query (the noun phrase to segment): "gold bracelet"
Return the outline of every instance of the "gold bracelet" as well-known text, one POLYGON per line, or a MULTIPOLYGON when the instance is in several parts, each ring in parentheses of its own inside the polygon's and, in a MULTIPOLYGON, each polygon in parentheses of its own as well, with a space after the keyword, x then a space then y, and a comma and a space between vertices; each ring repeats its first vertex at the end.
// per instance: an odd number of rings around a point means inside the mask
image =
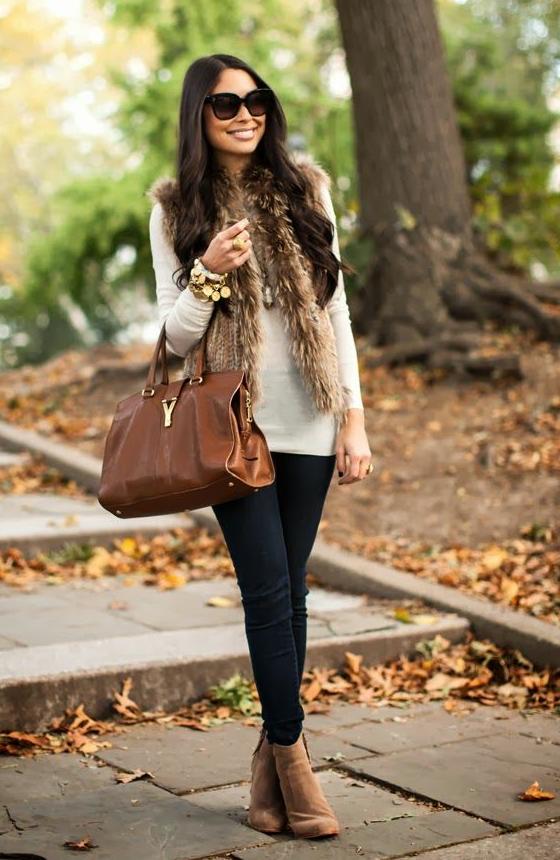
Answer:
POLYGON ((221 298, 226 298, 230 296, 231 290, 227 283, 228 273, 221 274, 217 275, 218 281, 212 280, 207 274, 208 271, 201 262, 199 258, 195 258, 194 264, 190 273, 188 285, 194 295, 202 301, 207 302, 211 300, 217 301, 221 298))

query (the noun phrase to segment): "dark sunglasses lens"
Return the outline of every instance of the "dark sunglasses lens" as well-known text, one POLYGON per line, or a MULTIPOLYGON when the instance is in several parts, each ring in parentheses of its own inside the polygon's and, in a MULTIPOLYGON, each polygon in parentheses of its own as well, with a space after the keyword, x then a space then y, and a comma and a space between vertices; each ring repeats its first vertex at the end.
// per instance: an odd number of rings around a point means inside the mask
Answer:
POLYGON ((249 111, 253 116, 259 116, 263 115, 271 108, 272 102, 272 91, 268 90, 262 90, 253 93, 248 96, 246 104, 249 111))
POLYGON ((237 113, 240 106, 240 98, 234 95, 229 95, 218 95, 214 100, 213 105, 216 116, 220 119, 232 119, 237 113))

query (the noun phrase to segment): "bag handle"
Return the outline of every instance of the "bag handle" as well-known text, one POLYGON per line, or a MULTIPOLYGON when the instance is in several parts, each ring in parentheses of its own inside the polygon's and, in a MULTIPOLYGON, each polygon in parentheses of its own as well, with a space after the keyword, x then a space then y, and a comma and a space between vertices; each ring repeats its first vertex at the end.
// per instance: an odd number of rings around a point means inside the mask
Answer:
MULTIPOLYGON (((166 337, 165 322, 161 329, 151 360, 147 376, 145 385, 141 393, 143 397, 149 397, 155 394, 156 376, 158 361, 161 355, 162 376, 161 383, 165 385, 169 385, 169 379, 167 359, 166 337)), ((202 382, 204 372, 206 371, 206 345, 208 329, 207 326, 199 343, 196 360, 195 373, 193 379, 202 382)))
POLYGON ((194 377, 202 381, 204 373, 206 372, 206 347, 208 328, 206 328, 199 345, 197 355, 194 377))

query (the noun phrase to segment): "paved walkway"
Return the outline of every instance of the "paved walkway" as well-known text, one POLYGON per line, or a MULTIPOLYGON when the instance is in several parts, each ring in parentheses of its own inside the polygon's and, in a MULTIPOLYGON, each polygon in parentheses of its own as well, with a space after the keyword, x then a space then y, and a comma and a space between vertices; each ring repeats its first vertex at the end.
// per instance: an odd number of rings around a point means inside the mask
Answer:
MULTIPOLYGON (((65 843, 90 839, 92 856, 102 860, 249 860, 379 858, 421 856, 431 860, 521 860, 558 857, 560 805, 560 719, 537 714, 526 718, 501 709, 480 707, 464 718, 449 716, 439 703, 403 709, 336 705, 328 715, 308 714, 306 729, 313 764, 344 829, 339 838, 319 841, 267 836, 247 826, 250 761, 260 728, 233 721, 205 733, 178 726, 142 725, 113 733, 95 755, 75 754, 0 758, 0 857, 56 860, 70 856, 65 843), (535 782, 557 795, 552 801, 522 802, 517 795, 535 782), (142 777, 124 784, 117 774, 138 772, 142 777)), ((83 700, 92 716, 100 715, 128 672, 135 676, 134 699, 143 707, 172 707, 195 697, 236 670, 249 668, 239 591, 234 578, 190 582, 181 588, 166 592, 142 585, 128 586, 118 577, 53 586, 41 585, 30 595, 0 586, 0 725, 23 729, 27 719, 35 726, 83 700), (211 606, 211 597, 226 597, 230 606, 211 606)), ((313 587, 309 596, 309 661, 334 665, 348 649, 375 663, 412 650, 415 642, 440 632, 459 642, 469 626, 459 615, 424 609, 435 616, 424 625, 404 624, 390 615, 401 602, 313 587)), ((134 522, 121 523, 100 510, 95 502, 42 495, 0 499, 0 541, 32 551, 68 540, 100 540, 136 531, 134 522)), ((165 527, 143 519, 138 526, 165 527)))
POLYGON ((560 720, 540 714, 526 718, 501 709, 479 707, 466 717, 450 717, 439 704, 431 703, 402 710, 388 707, 378 710, 340 703, 327 715, 309 714, 304 724, 314 767, 344 829, 339 837, 320 840, 296 840, 288 833, 272 837, 251 829, 246 822, 249 794, 250 757, 258 736, 258 727, 232 722, 203 733, 182 727, 138 726, 104 737, 111 745, 92 756, 74 754, 26 759, 4 758, 0 763, 0 857, 20 856, 58 860, 69 856, 63 842, 89 839, 97 846, 91 854, 99 860, 188 860, 215 857, 245 860, 332 858, 338 860, 408 857, 420 852, 423 858, 449 860, 527 860, 554 860, 560 840, 560 800, 560 720), (557 792, 554 801, 523 802, 516 796, 537 779, 544 790, 557 792), (145 772, 144 777, 124 785, 115 780, 119 773, 145 772))
MULTIPOLYGON (((112 578, 106 577, 97 582, 84 581, 73 584, 40 585, 30 593, 22 593, 13 588, 0 585, 0 649, 19 651, 28 647, 95 640, 168 631, 193 630, 193 643, 197 640, 196 630, 205 629, 230 628, 235 630, 240 643, 245 641, 243 613, 239 588, 234 578, 195 580, 175 589, 160 590, 153 586, 123 584, 124 576, 112 578), (213 598, 225 600, 229 605, 212 605, 213 598)), ((396 630, 411 627, 391 617, 396 601, 377 601, 364 595, 350 595, 313 586, 308 597, 308 639, 315 639, 396 630)))
MULTIPOLYGON (((31 593, 0 585, 0 729, 35 730, 45 728, 52 718, 83 701, 88 703, 88 712, 95 717, 106 716, 114 688, 120 688, 126 676, 133 675, 135 697, 143 708, 175 708, 204 694, 210 684, 217 683, 238 672, 251 673, 240 592, 235 577, 191 581, 176 589, 164 590, 142 584, 130 585, 130 575, 49 585, 40 582, 31 593), (212 598, 222 599, 222 605, 212 605, 212 598)), ((416 642, 440 634, 452 641, 463 640, 470 624, 457 614, 425 609, 422 623, 406 623, 395 618, 393 610, 403 602, 313 587, 308 600, 308 664, 332 665, 343 661, 346 650, 357 651, 371 664, 413 651, 416 642)), ((16 546, 27 554, 69 543, 108 543, 117 536, 159 534, 172 526, 193 527, 193 520, 188 515, 120 521, 100 507, 95 497, 79 498, 45 493, 0 497, 0 546, 16 546)))

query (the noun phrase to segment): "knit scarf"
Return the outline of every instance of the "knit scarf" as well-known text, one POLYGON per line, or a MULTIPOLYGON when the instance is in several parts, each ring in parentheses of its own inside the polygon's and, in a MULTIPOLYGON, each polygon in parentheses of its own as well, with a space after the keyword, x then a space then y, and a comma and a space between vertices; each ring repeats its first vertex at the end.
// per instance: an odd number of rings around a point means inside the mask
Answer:
MULTIPOLYGON (((213 229, 214 233, 245 217, 249 218, 248 230, 253 243, 253 253, 244 264, 231 272, 228 281, 233 292, 227 300, 233 314, 229 317, 215 309, 208 325, 206 344, 206 366, 211 372, 243 367, 254 406, 261 401, 260 363, 263 341, 261 314, 268 312, 263 305, 263 292, 267 283, 280 310, 289 337, 291 353, 307 390, 318 411, 335 415, 340 423, 344 414, 344 387, 340 384, 336 341, 328 310, 319 307, 313 285, 312 265, 305 256, 293 230, 287 197, 270 168, 262 165, 250 165, 236 176, 220 166, 214 168, 213 183, 217 214, 213 229)), ((148 193, 152 201, 162 204, 164 229, 168 240, 173 244, 178 214, 182 205, 176 179, 162 177, 153 184, 148 193)), ((296 154, 292 157, 299 170, 305 171, 312 181, 312 205, 319 208, 321 183, 331 184, 329 176, 309 155, 296 154)), ((198 343, 185 355, 184 375, 194 375, 198 343)))

